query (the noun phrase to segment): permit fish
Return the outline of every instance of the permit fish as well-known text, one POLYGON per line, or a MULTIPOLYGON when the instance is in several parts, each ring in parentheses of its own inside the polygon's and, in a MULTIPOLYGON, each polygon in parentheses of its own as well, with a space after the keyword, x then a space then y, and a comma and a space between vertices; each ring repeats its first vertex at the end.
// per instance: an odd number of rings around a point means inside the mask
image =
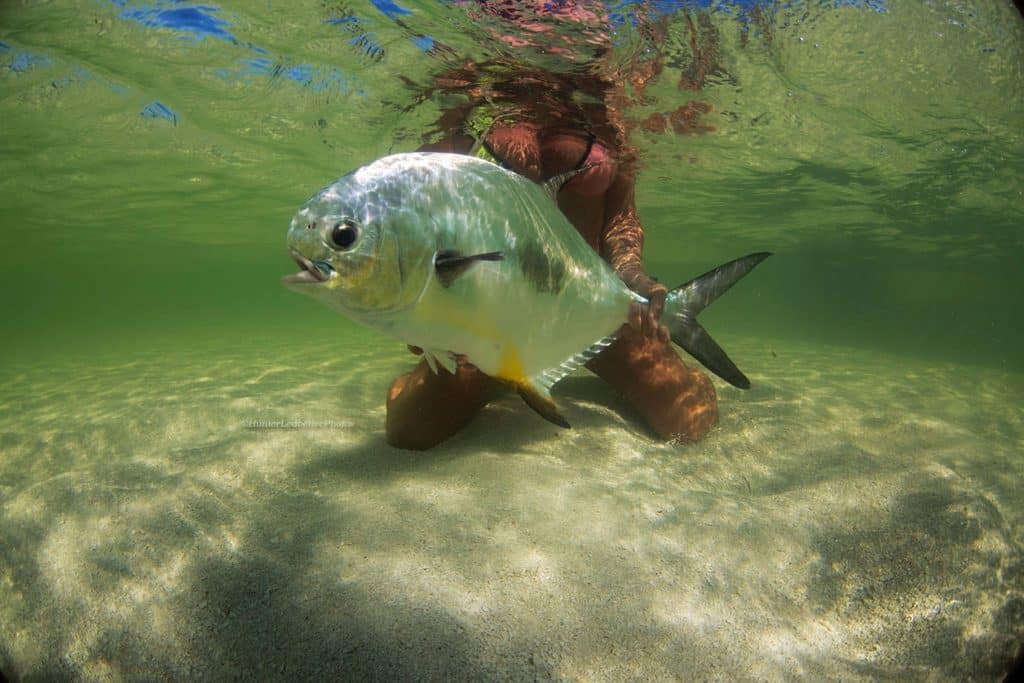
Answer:
MULTIPOLYGON (((559 188, 576 173, 563 174, 541 186, 492 162, 475 157, 442 153, 406 153, 387 156, 356 169, 313 195, 294 215, 287 234, 289 254, 301 270, 282 279, 284 286, 317 299, 359 322, 421 349, 432 370, 454 372, 460 356, 487 374, 513 386, 531 408, 556 425, 570 426, 551 398, 551 387, 613 343, 633 304, 647 304, 647 300, 629 289, 608 264, 591 248, 559 209, 554 198, 559 188)), ((770 254, 761 251, 726 263, 668 292, 661 320, 675 342, 715 374, 736 387, 748 388, 749 380, 696 320, 701 311, 770 254)))

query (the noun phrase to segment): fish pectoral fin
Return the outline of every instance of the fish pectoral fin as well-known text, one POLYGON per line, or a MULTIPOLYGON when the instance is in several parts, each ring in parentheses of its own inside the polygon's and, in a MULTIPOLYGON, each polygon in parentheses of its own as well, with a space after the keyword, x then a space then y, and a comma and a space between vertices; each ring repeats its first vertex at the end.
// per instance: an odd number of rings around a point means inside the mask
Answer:
POLYGON ((439 367, 442 367, 451 374, 456 374, 457 365, 453 354, 449 352, 440 351, 436 349, 424 349, 423 355, 434 374, 439 374, 439 367))
POLYGON ((457 368, 457 364, 454 355, 450 352, 444 352, 436 354, 438 362, 451 374, 456 374, 457 368))
POLYGON ((500 261, 504 259, 504 252, 498 251, 469 255, 464 255, 456 250, 442 250, 437 252, 434 258, 435 271, 439 281, 443 287, 447 288, 459 277, 465 273, 471 266, 480 261, 500 261))
POLYGON ((438 366, 437 357, 430 351, 425 349, 423 353, 423 357, 427 364, 430 369, 435 375, 439 373, 438 366))
POLYGON ((558 408, 551 398, 549 393, 544 389, 532 384, 518 384, 517 389, 519 394, 528 405, 543 418, 556 425, 563 428, 570 428, 570 425, 561 414, 558 408))

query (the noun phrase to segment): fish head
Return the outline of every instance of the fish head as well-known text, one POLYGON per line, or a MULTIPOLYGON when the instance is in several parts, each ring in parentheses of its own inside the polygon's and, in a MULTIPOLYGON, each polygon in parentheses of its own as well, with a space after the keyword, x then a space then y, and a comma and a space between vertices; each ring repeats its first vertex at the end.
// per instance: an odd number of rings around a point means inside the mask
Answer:
POLYGON ((432 270, 433 247, 422 229, 421 222, 388 192, 380 192, 379 183, 366 183, 355 171, 317 193, 300 208, 292 219, 287 236, 289 254, 299 267, 299 272, 284 277, 281 282, 290 289, 313 297, 349 316, 368 322, 375 316, 399 311, 414 304, 428 283, 432 270))

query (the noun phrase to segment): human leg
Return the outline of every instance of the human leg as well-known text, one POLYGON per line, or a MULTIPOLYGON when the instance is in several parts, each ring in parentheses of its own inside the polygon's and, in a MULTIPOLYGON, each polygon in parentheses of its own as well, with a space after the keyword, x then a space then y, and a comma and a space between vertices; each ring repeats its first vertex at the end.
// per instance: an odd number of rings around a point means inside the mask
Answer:
POLYGON ((657 338, 627 333, 587 364, 588 368, 625 396, 639 411, 650 427, 663 439, 676 439, 687 442, 701 439, 718 420, 716 391, 709 378, 702 372, 687 367, 670 344, 657 338))
POLYGON ((441 368, 436 374, 431 370, 425 360, 421 360, 413 371, 397 378, 390 387, 387 398, 386 439, 389 444, 401 448, 413 450, 427 450, 453 435, 468 423, 496 392, 496 382, 471 366, 459 365, 454 375, 441 368))

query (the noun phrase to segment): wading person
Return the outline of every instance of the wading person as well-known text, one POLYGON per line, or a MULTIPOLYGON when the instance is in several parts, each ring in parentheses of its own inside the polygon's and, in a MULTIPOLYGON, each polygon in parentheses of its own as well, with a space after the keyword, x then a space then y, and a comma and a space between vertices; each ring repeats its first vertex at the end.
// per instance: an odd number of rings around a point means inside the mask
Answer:
MULTIPOLYGON (((637 216, 634 198, 636 164, 619 111, 623 87, 611 76, 598 74, 598 69, 563 74, 495 62, 465 65, 435 79, 435 92, 458 93, 465 101, 447 110, 436 125, 442 141, 426 145, 421 150, 479 155, 539 183, 569 172, 577 171, 557 192, 558 206, 587 242, 613 267, 629 288, 652 301, 649 307, 636 308, 619 338, 586 366, 616 389, 636 408, 649 427, 661 438, 694 441, 704 436, 717 420, 717 397, 712 383, 704 373, 686 366, 668 340, 668 331, 658 323, 668 289, 647 275, 642 264, 644 233, 637 216)), ((413 371, 394 380, 387 395, 387 442, 400 448, 427 449, 456 433, 496 394, 500 384, 467 363, 459 363, 453 375, 442 368, 435 374, 423 358, 413 371)), ((675 126, 693 125, 701 110, 689 107, 650 119, 675 126)), ((655 61, 637 65, 628 76, 636 90, 658 70, 655 61)), ((569 3, 557 4, 539 12, 571 11, 569 3)))

